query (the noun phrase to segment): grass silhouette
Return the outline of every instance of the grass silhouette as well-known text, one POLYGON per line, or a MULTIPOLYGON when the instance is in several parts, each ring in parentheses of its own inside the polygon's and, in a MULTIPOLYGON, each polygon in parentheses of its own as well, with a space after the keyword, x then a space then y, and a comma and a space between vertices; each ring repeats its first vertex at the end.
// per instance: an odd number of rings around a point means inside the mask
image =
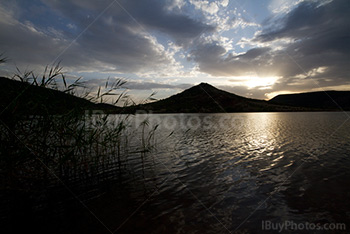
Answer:
MULTIPOLYGON (((61 66, 58 64, 51 67, 46 67, 41 77, 30 71, 21 72, 18 68, 11 80, 6 79, 3 84, 8 86, 9 92, 2 95, 2 108, 0 116, 1 139, 0 154, 0 165, 2 177, 2 189, 18 190, 24 190, 28 191, 38 189, 33 184, 40 186, 45 186, 54 182, 69 184, 84 184, 88 183, 97 184, 110 178, 111 170, 117 175, 127 160, 129 152, 138 152, 144 154, 153 148, 152 142, 157 127, 152 128, 145 122, 140 124, 139 129, 131 128, 130 114, 109 115, 108 110, 112 108, 114 113, 117 109, 122 113, 124 107, 116 107, 105 102, 110 96, 115 97, 113 105, 123 101, 125 105, 132 103, 125 92, 117 93, 125 83, 123 79, 108 80, 103 87, 99 87, 96 93, 90 92, 80 78, 69 84, 66 79, 61 66), (138 145, 130 145, 131 140, 136 138, 140 140, 138 145), (98 114, 93 110, 102 109, 98 114)), ((6 62, 6 58, 2 58, 0 62, 6 62)))

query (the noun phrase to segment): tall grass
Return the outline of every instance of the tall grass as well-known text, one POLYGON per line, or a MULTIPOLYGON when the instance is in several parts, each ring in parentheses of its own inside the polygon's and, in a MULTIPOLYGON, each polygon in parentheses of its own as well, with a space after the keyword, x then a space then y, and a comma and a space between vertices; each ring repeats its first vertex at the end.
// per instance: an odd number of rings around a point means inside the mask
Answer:
POLYGON ((32 109, 15 109, 24 101, 20 97, 23 93, 29 91, 30 87, 39 87, 57 90, 73 95, 79 95, 84 98, 95 103, 105 103, 106 98, 111 96, 115 97, 114 105, 120 102, 130 103, 125 92, 117 93, 125 82, 124 80, 108 80, 103 87, 99 87, 97 93, 91 93, 79 78, 69 85, 59 64, 50 68, 46 67, 42 75, 38 76, 31 71, 22 73, 20 70, 11 78, 26 84, 17 97, 13 99, 1 114, 0 137, 1 142, 0 151, 1 155, 0 162, 1 173, 3 179, 2 184, 5 188, 18 189, 33 189, 33 183, 47 183, 82 184, 91 183, 95 184, 110 179, 114 175, 121 172, 123 166, 127 160, 129 152, 141 152, 143 157, 145 152, 152 150, 152 141, 157 128, 147 129, 147 122, 140 124, 142 131, 133 131, 130 127, 130 114, 110 115, 106 113, 95 114, 91 111, 84 111, 83 107, 68 110, 64 113, 53 114, 51 108, 58 103, 50 103, 50 108, 39 102, 32 105, 40 105, 40 114, 33 114, 32 109), (138 146, 130 145, 131 138, 141 139, 138 146))

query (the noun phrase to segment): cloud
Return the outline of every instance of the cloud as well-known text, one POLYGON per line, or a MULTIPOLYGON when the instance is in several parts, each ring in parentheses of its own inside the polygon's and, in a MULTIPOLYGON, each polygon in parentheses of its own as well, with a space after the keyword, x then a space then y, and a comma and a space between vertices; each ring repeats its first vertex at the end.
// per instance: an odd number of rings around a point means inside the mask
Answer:
POLYGON ((269 67, 266 63, 270 58, 269 52, 270 48, 266 47, 262 48, 254 48, 244 53, 237 55, 231 53, 227 53, 226 49, 217 42, 210 43, 206 43, 198 46, 191 54, 193 59, 198 63, 200 71, 205 72, 214 76, 242 76, 251 75, 252 73, 257 74, 262 76, 271 75, 268 68, 269 67))
MULTIPOLYGON (((344 76, 344 70, 347 74, 349 70, 348 66, 350 55, 350 46, 348 42, 350 38, 350 5, 348 1, 344 0, 335 0, 327 4, 319 4, 324 2, 315 1, 309 2, 302 2, 293 10, 286 15, 281 23, 283 25, 275 28, 269 28, 262 32, 255 40, 260 42, 267 43, 283 39, 292 39, 292 42, 286 46, 282 52, 289 58, 291 66, 286 71, 283 75, 288 76, 296 75, 310 72, 319 67, 328 67, 327 71, 323 73, 323 77, 335 78, 344 76)), ((274 63, 279 64, 279 59, 282 55, 276 55, 274 63)), ((284 66, 288 67, 285 63, 284 66)))
POLYGON ((269 5, 268 8, 271 12, 276 13, 285 13, 289 11, 296 5, 303 1, 304 0, 287 0, 289 1, 281 0, 272 0, 269 5))
POLYGON ((77 0, 71 1, 63 1, 43 0, 41 6, 51 13, 50 19, 37 19, 40 15, 31 17, 32 13, 23 6, 30 4, 24 1, 18 1, 18 4, 0 4, 0 11, 7 13, 2 15, 0 26, 1 33, 0 38, 1 43, 0 50, 18 64, 34 66, 47 64, 55 60, 62 60, 62 65, 70 71, 86 71, 140 73, 167 71, 181 69, 180 65, 167 50, 165 46, 153 35, 154 31, 163 33, 172 40, 181 45, 188 43, 203 32, 214 30, 214 27, 207 25, 178 12, 174 9, 169 10, 168 5, 179 2, 159 1, 154 0, 148 1, 119 1, 110 5, 110 1, 77 0), (17 10, 10 12, 10 7, 17 10))
POLYGON ((143 82, 145 81, 140 82, 128 81, 125 85, 126 88, 132 90, 144 90, 163 89, 178 89, 183 90, 191 87, 193 85, 189 84, 180 84, 176 85, 170 84, 161 83, 151 82, 143 82))
POLYGON ((228 51, 217 41, 209 42, 204 42, 192 51, 192 59, 197 62, 200 71, 216 76, 254 76, 258 77, 275 76, 280 77, 272 87, 271 91, 286 90, 301 90, 324 87, 325 88, 340 85, 349 84, 350 64, 350 43, 350 3, 346 0, 336 0, 332 1, 308 1, 302 2, 283 16, 276 16, 275 20, 270 20, 267 26, 249 42, 258 46, 238 55, 228 51))
MULTIPOLYGON (((175 84, 163 83, 152 81, 146 81, 140 80, 138 81, 121 79, 126 81, 126 82, 122 87, 122 88, 132 90, 142 90, 163 89, 180 89, 182 90, 188 88, 192 86, 192 84, 175 84)), ((86 86, 90 88, 94 88, 99 87, 99 86, 104 87, 107 81, 107 79, 91 79, 87 81, 86 82, 86 86)), ((110 84, 114 82, 115 79, 112 78, 108 80, 110 84)))
MULTIPOLYGON (((180 44, 187 43, 191 40, 199 36, 204 32, 211 32, 215 30, 215 26, 208 25, 194 19, 178 10, 174 11, 167 11, 168 7, 167 1, 159 0, 151 0, 149 1, 124 1, 123 6, 132 16, 149 30, 157 30, 167 34, 174 38, 176 42, 180 44)), ((179 1, 170 1, 170 4, 177 4, 179 1)))
MULTIPOLYGON (((219 10, 219 8, 216 2, 211 2, 204 0, 190 0, 190 3, 194 5, 196 9, 199 9, 206 13, 210 14, 214 14, 218 12, 219 10)), ((224 3, 220 3, 222 4, 226 4, 225 1, 224 3)))
POLYGON ((240 58, 246 60, 251 60, 256 58, 266 53, 272 49, 268 47, 261 47, 259 48, 254 48, 249 50, 243 54, 241 55, 236 56, 236 58, 240 58))
MULTIPOLYGON (((271 4, 261 11, 261 17, 274 12, 272 16, 261 25, 244 19, 242 13, 226 0, 215 1, 199 0, 186 1, 182 0, 121 0, 114 2, 107 0, 69 0, 65 1, 45 0, 28 1, 27 0, 0 2, 0 42, 0 51, 22 68, 27 66, 31 69, 45 65, 55 60, 62 60, 62 64, 68 72, 89 72, 89 76, 96 74, 100 77, 106 73, 114 75, 121 74, 145 78, 144 85, 137 82, 129 84, 136 90, 151 89, 178 89, 173 84, 145 82, 147 77, 158 81, 167 76, 191 83, 200 79, 214 79, 219 80, 226 76, 228 81, 235 77, 264 78, 277 77, 279 78, 264 91, 259 87, 239 87, 240 94, 254 95, 261 98, 263 93, 270 92, 303 90, 322 87, 326 88, 349 84, 350 59, 350 3, 346 0, 316 0, 304 1, 294 0, 287 3, 277 0, 270 1, 271 4)), ((256 11, 252 9, 247 8, 247 14, 256 11)))

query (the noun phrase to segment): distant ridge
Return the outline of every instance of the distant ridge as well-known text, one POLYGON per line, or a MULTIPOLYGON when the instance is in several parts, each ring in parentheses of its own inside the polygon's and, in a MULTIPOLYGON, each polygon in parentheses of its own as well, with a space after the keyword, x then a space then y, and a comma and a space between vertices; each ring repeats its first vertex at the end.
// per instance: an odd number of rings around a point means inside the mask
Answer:
POLYGON ((291 106, 296 106, 310 108, 316 108, 326 110, 339 110, 337 111, 346 110, 350 110, 350 91, 320 91, 318 92, 312 92, 293 94, 285 94, 279 95, 273 98, 269 101, 270 103, 286 105, 291 106))
POLYGON ((308 109, 270 103, 266 101, 247 98, 243 97, 218 89, 211 85, 206 83, 200 83, 200 84, 192 87, 178 94, 172 96, 168 98, 151 103, 136 106, 135 109, 140 110, 151 111, 155 113, 209 113, 232 112, 249 112, 282 111, 305 111, 308 109))
POLYGON ((19 114, 40 114, 44 113, 55 114, 64 114, 71 111, 102 110, 107 113, 134 113, 139 110, 147 111, 155 113, 214 113, 237 112, 270 112, 315 111, 331 111, 350 110, 350 91, 334 91, 279 95, 269 101, 260 100, 242 97, 219 89, 207 83, 201 83, 172 96, 155 102, 121 108, 113 105, 102 103, 96 104, 85 99, 74 96, 64 92, 38 86, 31 85, 27 83, 0 77, 0 110, 3 115, 14 113, 19 114))
POLYGON ((7 114, 37 114, 65 114, 71 111, 99 110, 113 110, 115 111, 119 108, 112 105, 106 104, 96 104, 85 99, 61 91, 38 86, 27 83, 14 80, 8 78, 0 77, 0 111, 2 115, 7 114))

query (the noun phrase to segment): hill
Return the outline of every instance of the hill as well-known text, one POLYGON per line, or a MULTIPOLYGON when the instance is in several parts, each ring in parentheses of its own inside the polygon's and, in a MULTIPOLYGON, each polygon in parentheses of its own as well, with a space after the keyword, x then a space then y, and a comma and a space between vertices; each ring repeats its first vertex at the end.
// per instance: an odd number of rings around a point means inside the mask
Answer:
MULTIPOLYGON (((350 110, 350 91, 335 91, 292 94, 279 95, 269 101, 246 98, 218 89, 211 85, 206 83, 201 83, 171 97, 150 103, 123 108, 123 113, 133 113, 138 110, 151 111, 155 113, 209 113, 232 112, 274 112, 301 111, 342 110, 350 110), (339 109, 338 103, 341 107, 339 109)), ((103 103, 96 104, 85 99, 60 91, 33 85, 27 83, 0 77, 0 109, 3 116, 9 113, 11 117, 12 113, 28 115, 47 113, 52 114, 64 114, 71 111, 102 110, 109 113, 120 113, 122 108, 103 103)))
POLYGON ((313 92, 294 94, 287 94, 279 95, 271 99, 268 103, 274 104, 278 104, 292 106, 296 106, 310 108, 317 108, 325 110, 350 110, 350 91, 322 91, 318 92, 313 92))
POLYGON ((305 108, 293 107, 270 103, 266 101, 246 98, 218 89, 206 83, 202 83, 192 87, 178 94, 172 96, 168 98, 151 103, 135 106, 136 110, 140 110, 151 111, 155 113, 208 113, 231 112, 259 112, 282 111, 305 111, 309 109, 305 108))
POLYGON ((65 114, 71 111, 100 110, 108 110, 112 109, 117 110, 118 108, 114 106, 106 104, 96 104, 82 98, 60 91, 30 84, 26 82, 22 82, 2 77, 0 77, 0 108, 2 115, 6 114, 31 114, 29 115, 46 113, 51 114, 65 114))

